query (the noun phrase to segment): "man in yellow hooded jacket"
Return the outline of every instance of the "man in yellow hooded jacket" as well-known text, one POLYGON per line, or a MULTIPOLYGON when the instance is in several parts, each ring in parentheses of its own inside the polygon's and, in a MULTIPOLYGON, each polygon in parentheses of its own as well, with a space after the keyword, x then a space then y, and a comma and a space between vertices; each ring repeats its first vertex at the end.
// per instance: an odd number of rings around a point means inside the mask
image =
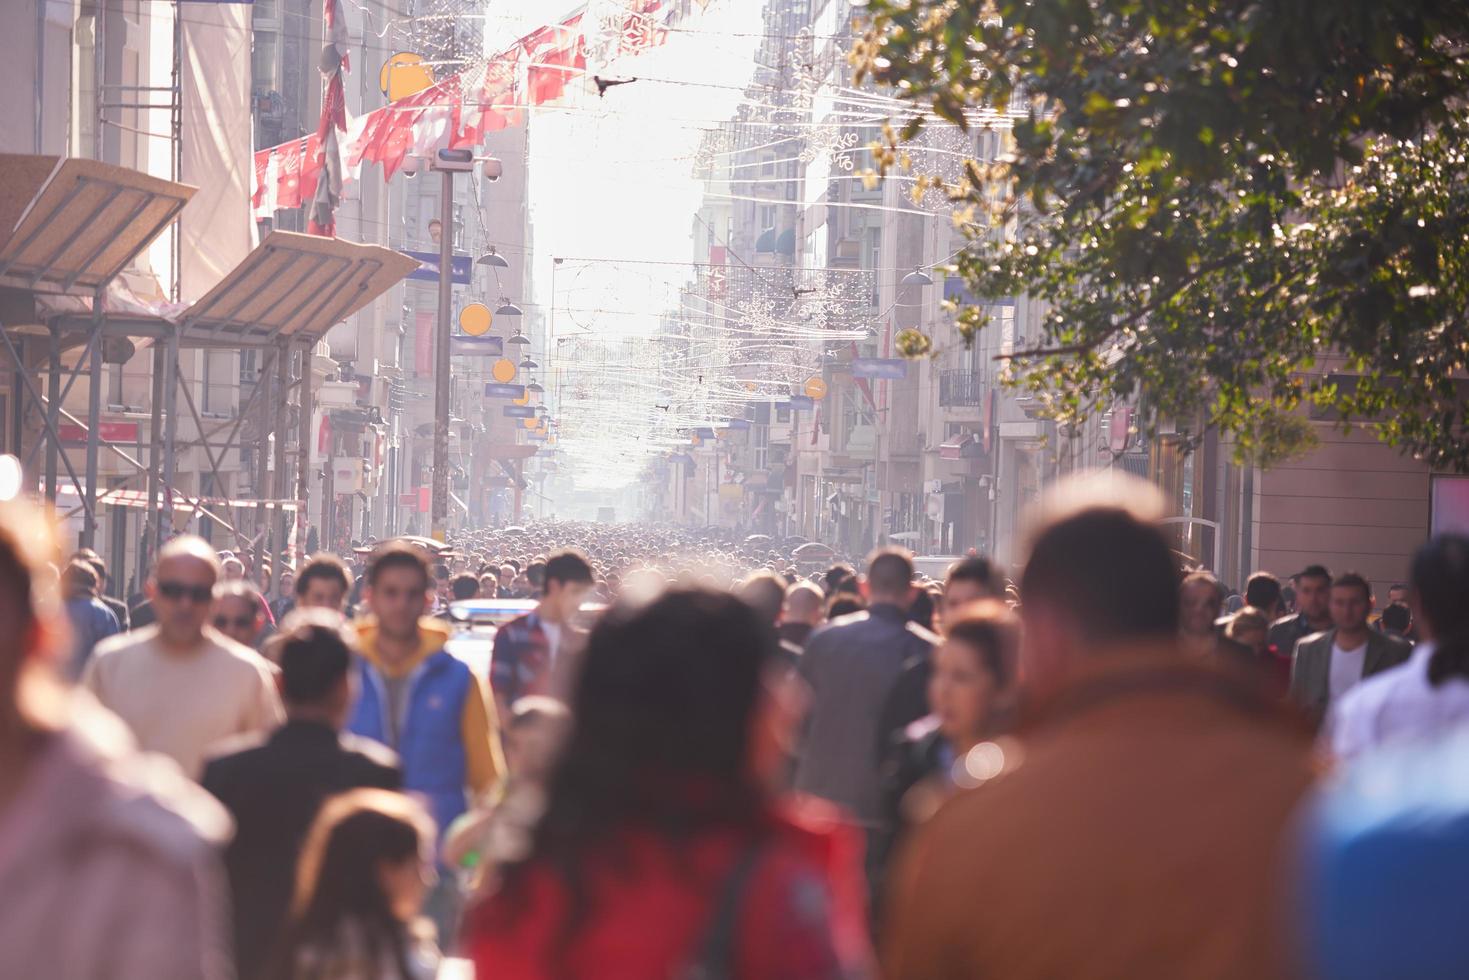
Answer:
MULTIPOLYGON (((440 622, 426 616, 432 599, 432 580, 426 559, 411 546, 390 543, 378 549, 369 560, 363 600, 370 613, 357 627, 361 655, 358 666, 359 693, 348 727, 351 732, 385 743, 400 755, 406 791, 423 797, 442 832, 467 809, 471 796, 478 798, 492 792, 504 771, 492 700, 468 666, 443 649, 450 634, 440 622)), ((444 873, 427 906, 445 941, 451 934, 458 903, 452 874, 444 873)))

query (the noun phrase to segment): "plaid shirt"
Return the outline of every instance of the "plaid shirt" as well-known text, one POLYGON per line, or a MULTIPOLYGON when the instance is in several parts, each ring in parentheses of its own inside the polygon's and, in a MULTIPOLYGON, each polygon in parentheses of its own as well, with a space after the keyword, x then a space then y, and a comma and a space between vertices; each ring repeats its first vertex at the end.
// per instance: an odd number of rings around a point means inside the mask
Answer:
POLYGON ((548 693, 552 662, 550 642, 537 612, 533 611, 506 623, 497 630, 494 641, 490 671, 491 683, 494 693, 507 705, 524 696, 548 693))

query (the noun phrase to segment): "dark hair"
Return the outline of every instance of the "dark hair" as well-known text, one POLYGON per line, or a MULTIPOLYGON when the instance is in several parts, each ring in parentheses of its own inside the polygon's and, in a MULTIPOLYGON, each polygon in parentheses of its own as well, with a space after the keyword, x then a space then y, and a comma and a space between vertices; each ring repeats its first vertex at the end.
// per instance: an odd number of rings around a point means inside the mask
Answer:
POLYGON ((420 551, 406 543, 390 542, 377 548, 370 557, 365 574, 365 581, 368 586, 375 586, 380 575, 385 570, 391 568, 408 568, 417 571, 421 576, 424 589, 429 589, 432 579, 428 562, 420 551))
POLYGON ((592 583, 594 579, 593 570, 585 557, 576 551, 564 550, 551 555, 545 563, 544 575, 546 585, 553 580, 563 584, 572 583, 592 583))
POLYGON ((878 550, 869 558, 867 566, 867 580, 870 594, 874 596, 884 596, 889 597, 903 594, 911 587, 914 574, 914 568, 909 553, 900 549, 891 548, 878 550))
POLYGON ((316 818, 302 849, 291 916, 277 960, 278 969, 269 975, 288 980, 297 980, 296 963, 300 947, 321 945, 334 949, 341 941, 341 925, 347 921, 358 921, 368 963, 378 963, 386 950, 403 980, 410 979, 405 924, 396 919, 379 881, 379 864, 417 859, 434 837, 433 824, 417 803, 402 794, 380 789, 356 789, 329 800, 316 818))
POLYGON ((1005 581, 995 564, 985 557, 974 556, 962 559, 949 567, 945 577, 945 587, 961 581, 974 583, 982 588, 987 594, 997 598, 1005 594, 1005 581))
POLYGON ((1324 566, 1317 564, 1313 564, 1306 567, 1293 577, 1297 582, 1302 579, 1307 578, 1313 578, 1324 579, 1328 585, 1332 584, 1332 575, 1324 566))
POLYGON ((1435 687, 1454 677, 1469 680, 1469 602, 1464 601, 1469 592, 1469 538, 1461 534, 1441 534, 1432 538, 1417 551, 1410 566, 1410 594, 1415 598, 1422 619, 1432 633, 1435 650, 1427 668, 1430 684, 1435 687))
POLYGON ((571 734, 547 781, 544 812, 533 831, 530 855, 505 867, 506 910, 513 916, 524 870, 534 862, 562 876, 573 898, 562 932, 570 936, 587 910, 582 878, 587 856, 630 827, 680 839, 711 826, 744 826, 763 806, 763 794, 747 771, 748 737, 764 671, 775 655, 774 631, 746 603, 726 593, 703 590, 672 590, 640 608, 621 603, 608 611, 591 631, 571 703, 571 734))
POLYGON ((450 582, 451 596, 456 600, 462 600, 474 598, 478 595, 480 588, 479 580, 475 575, 468 573, 462 573, 453 577, 450 582))
POLYGON ((781 579, 769 571, 762 571, 751 574, 735 588, 735 594, 751 606, 765 623, 774 624, 780 615, 784 604, 786 587, 781 579))
POLYGON ((1380 621, 1381 627, 1401 633, 1406 633, 1412 624, 1411 611, 1404 603, 1390 603, 1383 611, 1380 621))
POLYGON ((855 578, 855 572, 850 566, 843 564, 837 564, 828 569, 823 576, 823 580, 826 592, 830 595, 837 590, 837 586, 844 581, 855 578))
POLYGON ((293 591, 297 599, 305 597, 311 579, 321 579, 340 585, 344 598, 351 588, 351 581, 347 569, 341 560, 332 554, 318 554, 311 557, 296 574, 293 591))
POLYGON ((63 581, 68 590, 74 590, 79 589, 94 592, 98 586, 98 576, 92 565, 82 559, 73 559, 68 563, 63 572, 63 581))
POLYGON ((532 587, 539 589, 543 588, 546 574, 546 562, 542 561, 533 561, 527 566, 526 571, 527 578, 532 587))
POLYGON ((861 611, 867 608, 866 604, 859 595, 849 594, 839 591, 828 603, 826 614, 829 620, 861 611))
POLYGON ((1168 541, 1158 528, 1123 509, 1114 507, 1089 508, 1051 524, 1037 539, 1019 585, 1027 607, 1041 601, 1057 609, 1068 611, 1089 641, 1103 643, 1145 636, 1170 636, 1178 632, 1179 607, 1177 599, 1179 576, 1168 541))
POLYGON ((31 556, 23 543, 18 521, 13 521, 13 516, 0 512, 0 590, 11 594, 15 601, 17 615, 21 617, 20 622, 6 624, 14 637, 28 630, 38 617, 34 593, 34 575, 37 568, 42 567, 40 563, 33 564, 31 556))
POLYGON ((913 600, 907 611, 907 620, 927 629, 932 629, 935 606, 933 593, 924 587, 917 590, 913 600))
POLYGON ((1360 589, 1365 600, 1370 601, 1372 596, 1370 584, 1362 575, 1353 571, 1348 571, 1338 576, 1331 581, 1332 588, 1343 587, 1354 587, 1360 589))
POLYGON ((276 643, 277 658, 281 671, 282 696, 289 703, 304 705, 318 704, 337 688, 350 669, 352 650, 339 624, 329 623, 320 616, 312 616, 308 613, 327 611, 303 610, 288 619, 276 643))
POLYGON ((1263 610, 1268 609, 1282 599, 1282 587, 1280 582, 1273 574, 1263 571, 1257 571, 1248 578, 1244 595, 1245 605, 1263 610))
POLYGON ((999 687, 1008 687, 1018 674, 1019 620, 1002 602, 995 600, 982 600, 968 605, 953 623, 946 624, 946 642, 959 642, 976 652, 983 667, 994 679, 999 687))

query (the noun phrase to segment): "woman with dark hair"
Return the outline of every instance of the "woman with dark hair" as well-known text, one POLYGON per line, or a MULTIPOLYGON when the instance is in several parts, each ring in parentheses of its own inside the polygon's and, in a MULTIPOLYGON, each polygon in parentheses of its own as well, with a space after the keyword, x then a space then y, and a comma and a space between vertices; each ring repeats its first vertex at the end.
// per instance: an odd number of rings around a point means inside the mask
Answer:
POLYGON ((1340 757, 1351 757, 1392 742, 1424 742, 1438 738, 1453 729, 1469 723, 1469 536, 1441 533, 1420 548, 1411 562, 1408 601, 1420 640, 1407 662, 1367 679, 1347 693, 1333 709, 1328 728, 1332 750, 1340 757))
POLYGON ((770 789, 784 773, 786 752, 798 718, 771 629, 739 598, 710 590, 671 591, 642 607, 614 606, 591 632, 571 706, 572 732, 546 783, 540 817, 523 835, 501 834, 502 847, 520 842, 520 853, 502 853, 492 893, 466 918, 465 943, 481 977, 631 978, 674 977, 828 978, 852 975, 868 963, 858 865, 860 844, 838 832, 835 819, 813 828, 777 807, 770 789))
POLYGON ((439 955, 426 924, 418 916, 433 875, 435 831, 432 821, 419 803, 402 794, 376 789, 359 789, 337 796, 324 806, 309 834, 298 867, 298 883, 286 936, 269 976, 278 980, 428 980, 437 973, 439 955))
POLYGON ((925 821, 958 789, 976 782, 972 772, 984 766, 982 743, 1010 725, 1017 677, 1019 630, 1017 617, 1000 601, 985 600, 963 607, 934 652, 927 695, 931 714, 910 725, 884 759, 884 802, 886 835, 876 839, 869 873, 874 875, 872 894, 880 897, 883 874, 889 857, 907 829, 925 821))

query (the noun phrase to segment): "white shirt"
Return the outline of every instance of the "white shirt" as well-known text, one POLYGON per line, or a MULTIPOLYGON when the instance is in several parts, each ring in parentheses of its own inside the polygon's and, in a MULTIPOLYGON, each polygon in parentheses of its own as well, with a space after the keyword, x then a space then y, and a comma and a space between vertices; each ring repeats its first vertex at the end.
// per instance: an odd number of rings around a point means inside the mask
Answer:
POLYGON ((1428 666, 1436 646, 1430 640, 1418 645, 1407 662, 1366 680, 1332 708, 1328 731, 1332 750, 1341 758, 1348 758, 1390 743, 1431 740, 1469 722, 1469 682, 1458 677, 1432 688, 1428 679, 1428 666))
POLYGON ((1330 700, 1333 704, 1348 691, 1362 681, 1368 643, 1364 642, 1361 646, 1349 650, 1343 649, 1333 641, 1330 657, 1329 670, 1329 686, 1330 700))
POLYGON ((555 663, 559 650, 562 634, 562 625, 558 623, 553 623, 542 618, 540 621, 540 625, 547 639, 548 652, 551 663, 555 663))

